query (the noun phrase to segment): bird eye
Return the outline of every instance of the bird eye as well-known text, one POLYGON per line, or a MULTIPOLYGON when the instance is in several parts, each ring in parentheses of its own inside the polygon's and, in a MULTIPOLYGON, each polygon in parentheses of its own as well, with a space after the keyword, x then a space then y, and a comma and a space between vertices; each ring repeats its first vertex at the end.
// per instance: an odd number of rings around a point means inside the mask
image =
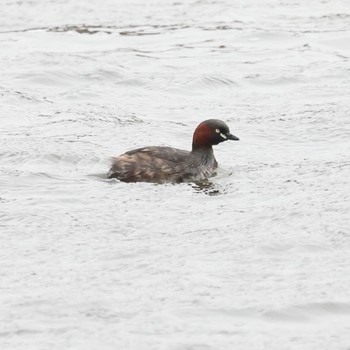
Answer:
POLYGON ((220 130, 218 129, 214 130, 217 132, 215 133, 220 133, 220 130))

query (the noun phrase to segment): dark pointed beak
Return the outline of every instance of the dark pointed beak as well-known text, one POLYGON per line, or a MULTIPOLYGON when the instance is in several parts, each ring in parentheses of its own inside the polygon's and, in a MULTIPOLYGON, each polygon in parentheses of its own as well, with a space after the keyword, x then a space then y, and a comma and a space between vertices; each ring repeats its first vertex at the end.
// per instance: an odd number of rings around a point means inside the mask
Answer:
POLYGON ((239 138, 235 136, 230 133, 228 133, 226 134, 227 138, 227 139, 232 140, 238 141, 239 139, 239 138))

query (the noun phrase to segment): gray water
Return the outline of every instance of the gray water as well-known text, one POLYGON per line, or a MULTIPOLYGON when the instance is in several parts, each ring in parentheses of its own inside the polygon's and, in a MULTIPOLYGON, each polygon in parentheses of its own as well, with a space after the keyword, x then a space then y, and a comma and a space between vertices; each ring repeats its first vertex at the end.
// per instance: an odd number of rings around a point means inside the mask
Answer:
POLYGON ((145 350, 310 349, 350 349, 350 159, 350 99, 350 2, 346 0, 322 1, 283 0, 123 1, 39 0, 25 1, 3 0, 0 5, 0 231, 0 349, 50 350, 141 349, 145 350), (187 184, 173 185, 127 184, 105 178, 112 157, 136 147, 160 144, 190 150, 193 129, 204 119, 217 118, 225 121, 241 141, 221 144, 214 149, 220 168, 218 174, 205 185, 187 184))

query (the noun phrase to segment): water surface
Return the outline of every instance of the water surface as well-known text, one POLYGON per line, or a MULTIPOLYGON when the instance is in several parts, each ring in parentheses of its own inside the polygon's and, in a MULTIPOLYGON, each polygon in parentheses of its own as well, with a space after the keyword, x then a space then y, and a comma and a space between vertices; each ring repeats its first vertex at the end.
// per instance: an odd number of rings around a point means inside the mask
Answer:
POLYGON ((172 349, 176 350, 243 349, 350 349, 350 252, 349 211, 350 141, 349 108, 350 4, 346 1, 224 1, 75 1, 71 0, 18 2, 6 0, 0 6, 0 96, 1 100, 0 131, 0 290, 1 296, 0 349, 42 350, 47 349, 172 349), (220 166, 218 175, 205 185, 187 184, 174 185, 126 184, 104 178, 112 157, 132 148, 150 145, 166 145, 189 150, 193 131, 199 122, 209 118, 221 118, 241 140, 216 146, 215 153, 220 166))

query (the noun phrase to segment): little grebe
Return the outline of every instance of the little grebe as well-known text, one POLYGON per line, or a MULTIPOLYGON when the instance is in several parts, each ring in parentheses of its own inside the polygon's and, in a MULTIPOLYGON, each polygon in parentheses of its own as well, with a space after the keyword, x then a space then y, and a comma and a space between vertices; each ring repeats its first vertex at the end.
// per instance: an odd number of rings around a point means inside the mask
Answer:
POLYGON ((200 181, 212 176, 218 164, 214 156, 213 150, 212 146, 228 140, 239 140, 239 138, 231 134, 229 128, 223 121, 215 119, 210 119, 199 124, 194 133, 191 152, 168 147, 160 147, 154 146, 141 148, 129 151, 117 157, 113 158, 113 164, 107 175, 108 178, 116 178, 124 182, 150 182, 154 183, 200 181))

